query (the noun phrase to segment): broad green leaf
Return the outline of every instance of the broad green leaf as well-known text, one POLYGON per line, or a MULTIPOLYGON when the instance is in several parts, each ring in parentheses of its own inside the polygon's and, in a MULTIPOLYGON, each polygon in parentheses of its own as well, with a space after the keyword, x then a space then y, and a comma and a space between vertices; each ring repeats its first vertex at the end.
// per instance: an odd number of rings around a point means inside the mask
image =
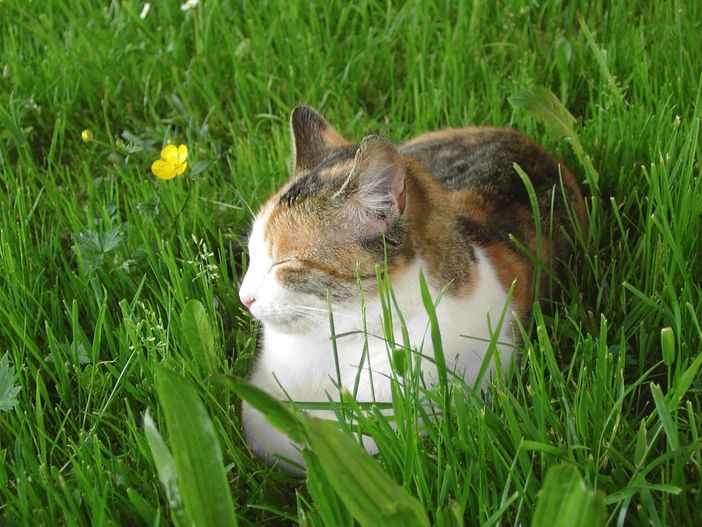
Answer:
POLYGON ((165 444, 150 414, 148 408, 144 415, 144 432, 158 473, 159 479, 164 487, 171 511, 174 516, 180 520, 184 520, 184 513, 183 506, 178 487, 176 466, 171 453, 165 444))
POLYGON ((107 253, 117 248, 121 243, 123 239, 120 226, 116 226, 107 232, 100 235, 101 249, 103 253, 107 253))
POLYGON ((321 518, 325 525, 342 527, 346 526, 353 527, 353 519, 349 511, 325 477, 314 454, 309 451, 305 451, 304 456, 307 467, 306 471, 307 475, 307 487, 317 507, 321 518))
POLYGON ((360 525, 390 527, 429 526, 429 521, 420 503, 395 482, 365 450, 355 440, 338 430, 334 422, 312 419, 308 423, 309 440, 311 451, 317 459, 322 472, 339 497, 360 525))
POLYGON ((212 375, 216 370, 215 357, 215 338, 213 328, 206 310, 201 302, 193 299, 187 302, 181 315, 181 327, 183 335, 192 355, 196 358, 201 368, 208 375, 212 375))
POLYGON ((5 353, 0 360, 0 411, 9 411, 16 406, 18 402, 16 397, 20 390, 20 387, 15 385, 15 371, 14 367, 9 365, 7 352, 5 353))
POLYGON ((224 468, 220 446, 212 423, 203 404, 193 386, 177 374, 159 366, 156 371, 157 391, 158 397, 165 416, 169 439, 178 476, 178 488, 190 521, 196 526, 209 527, 229 527, 237 524, 230 487, 224 468))
POLYGON ((597 527, 605 524, 606 516, 605 500, 602 492, 588 490, 577 468, 572 465, 560 465, 550 469, 539 495, 535 512, 531 523, 532 527, 597 527))
POLYGON ((137 211, 143 216, 147 218, 154 218, 158 215, 159 211, 160 197, 156 192, 149 198, 143 202, 138 203, 136 206, 137 211))
POLYGON ((266 392, 241 379, 234 376, 228 376, 220 375, 215 378, 228 384, 239 397, 265 416, 269 423, 297 443, 303 443, 305 439, 306 435, 304 428, 299 419, 282 403, 266 392))
POLYGON ((80 254, 82 260, 82 264, 88 272, 94 271, 102 265, 104 261, 105 255, 116 249, 122 243, 123 239, 120 226, 116 226, 107 232, 101 233, 87 229, 73 234, 72 235, 74 242, 72 249, 75 253, 80 254))

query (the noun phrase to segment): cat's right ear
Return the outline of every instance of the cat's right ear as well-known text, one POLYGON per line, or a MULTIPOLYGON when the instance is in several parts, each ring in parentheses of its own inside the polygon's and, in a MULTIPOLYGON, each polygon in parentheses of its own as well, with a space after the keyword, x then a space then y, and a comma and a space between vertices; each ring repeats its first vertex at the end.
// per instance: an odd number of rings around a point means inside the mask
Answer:
POLYGON ((331 148, 347 144, 346 140, 316 111, 308 106, 300 105, 293 109, 290 120, 290 125, 294 148, 292 172, 294 177, 314 167, 324 159, 331 148))

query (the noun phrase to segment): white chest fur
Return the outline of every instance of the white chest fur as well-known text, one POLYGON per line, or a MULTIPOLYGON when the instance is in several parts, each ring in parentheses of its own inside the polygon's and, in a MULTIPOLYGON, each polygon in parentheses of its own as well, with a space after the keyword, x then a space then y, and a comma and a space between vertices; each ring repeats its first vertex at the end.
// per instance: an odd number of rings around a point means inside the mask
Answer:
MULTIPOLYGON (((284 391, 292 400, 305 402, 339 400, 338 379, 345 389, 352 393, 357 382, 356 399, 361 402, 378 401, 387 402, 391 399, 390 388, 391 362, 387 343, 382 339, 381 310, 380 300, 367 298, 365 302, 368 350, 367 356, 362 363, 364 345, 363 324, 360 305, 335 307, 335 328, 337 334, 348 334, 336 340, 337 353, 335 358, 328 324, 322 323, 304 334, 286 334, 264 326, 261 352, 250 380, 255 385, 281 399, 285 399, 284 391)), ((469 384, 474 383, 507 301, 507 294, 501 286, 489 261, 482 251, 475 249, 478 260, 475 270, 475 281, 471 294, 464 298, 444 295, 437 308, 446 365, 469 384)), ((419 286, 419 273, 422 263, 417 261, 393 283, 393 289, 403 315, 412 345, 426 356, 433 357, 428 318, 422 304, 419 286)), ((255 452, 273 462, 275 453, 301 463, 300 454, 286 437, 273 429, 258 412, 243 404, 243 423, 248 442, 255 452)), ((499 342, 512 342, 512 316, 509 307, 499 335, 499 342)), ((423 360, 422 368, 427 385, 436 381, 436 369, 431 361, 423 360)), ((501 363, 506 366, 513 349, 508 345, 501 347, 501 363)), ((396 342, 402 342, 399 321, 394 321, 396 342)), ((310 413, 322 417, 329 417, 331 412, 315 411, 310 413)), ((435 289, 430 291, 435 299, 439 292, 435 289)))

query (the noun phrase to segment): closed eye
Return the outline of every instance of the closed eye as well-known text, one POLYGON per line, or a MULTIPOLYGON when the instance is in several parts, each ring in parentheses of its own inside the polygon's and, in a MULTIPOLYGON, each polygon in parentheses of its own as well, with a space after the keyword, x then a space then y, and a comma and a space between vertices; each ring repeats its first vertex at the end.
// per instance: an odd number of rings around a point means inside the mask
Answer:
POLYGON ((269 272, 275 268, 281 265, 291 262, 292 260, 291 258, 288 258, 272 263, 269 269, 269 272))

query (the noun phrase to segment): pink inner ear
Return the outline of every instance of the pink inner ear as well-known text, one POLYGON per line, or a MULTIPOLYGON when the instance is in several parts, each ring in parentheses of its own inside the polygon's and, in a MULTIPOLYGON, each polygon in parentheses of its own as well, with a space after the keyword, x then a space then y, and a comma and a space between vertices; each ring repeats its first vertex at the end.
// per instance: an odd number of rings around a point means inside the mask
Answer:
POLYGON ((404 213, 406 203, 405 178, 401 171, 397 171, 400 173, 394 176, 391 185, 391 192, 393 196, 395 203, 398 207, 400 215, 404 213))
POLYGON ((387 231, 394 220, 405 212, 406 204, 405 173, 401 157, 393 145, 386 140, 376 136, 369 136, 363 140, 356 155, 351 173, 337 195, 344 198, 346 212, 355 225, 365 225, 375 231, 387 231))

